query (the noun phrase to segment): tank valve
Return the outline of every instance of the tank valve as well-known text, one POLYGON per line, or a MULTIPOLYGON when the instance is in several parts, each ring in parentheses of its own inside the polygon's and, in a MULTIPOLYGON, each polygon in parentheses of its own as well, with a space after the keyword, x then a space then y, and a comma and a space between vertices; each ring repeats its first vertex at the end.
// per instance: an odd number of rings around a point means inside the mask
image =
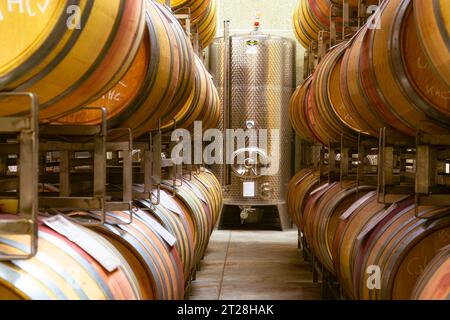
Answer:
POLYGON ((256 211, 256 209, 249 207, 244 207, 241 212, 240 215, 241 220, 241 224, 245 224, 243 223, 248 219, 250 214, 256 211))

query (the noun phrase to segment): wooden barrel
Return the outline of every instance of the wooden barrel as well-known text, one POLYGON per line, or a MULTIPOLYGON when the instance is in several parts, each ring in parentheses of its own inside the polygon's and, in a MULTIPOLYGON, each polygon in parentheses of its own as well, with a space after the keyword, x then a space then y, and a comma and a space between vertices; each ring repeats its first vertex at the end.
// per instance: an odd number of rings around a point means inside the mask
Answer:
POLYGON ((431 64, 431 67, 436 74, 440 76, 441 80, 446 83, 450 88, 450 49, 448 45, 449 41, 450 27, 450 3, 445 0, 432 0, 431 2, 426 0, 413 1, 414 9, 414 15, 415 23, 418 33, 421 45, 425 53, 431 64))
POLYGON ((194 249, 195 247, 193 229, 193 224, 190 220, 187 213, 188 209, 179 201, 166 191, 162 189, 161 194, 161 203, 158 205, 152 205, 149 200, 136 200, 135 203, 138 207, 146 211, 139 214, 148 214, 152 216, 172 234, 176 239, 175 247, 176 247, 183 265, 184 275, 185 281, 188 281, 192 270, 194 266, 194 249))
MULTIPOLYGON (((179 10, 183 8, 189 8, 191 16, 191 24, 194 25, 198 24, 202 19, 204 17, 208 14, 209 7, 212 2, 216 2, 216 0, 171 0, 171 5, 174 10, 179 10)), ((161 2, 166 2, 163 0, 158 0, 161 2)))
MULTIPOLYGON (((78 234, 91 239, 89 249, 93 249, 91 244, 95 243, 95 250, 99 257, 107 258, 106 263, 92 257, 90 253, 75 243, 44 225, 40 222, 39 229, 39 252, 34 258, 27 260, 17 260, 0 263, 0 300, 16 299, 45 300, 108 300, 112 299, 131 300, 142 299, 137 277, 123 255, 103 237, 85 228, 78 226, 78 234)), ((7 235, 3 233, 0 237, 0 251, 11 254, 24 254, 28 252, 29 238, 25 236, 7 235)), ((9 216, 2 215, 0 219, 15 219, 9 216)))
POLYGON ((211 226, 210 233, 212 233, 218 219, 220 212, 222 208, 222 201, 223 197, 222 192, 222 187, 220 183, 217 179, 212 172, 206 169, 201 169, 198 174, 194 173, 190 179, 185 181, 186 184, 198 194, 200 198, 205 200, 207 204, 210 209, 212 216, 212 221, 211 226))
POLYGON ((168 131, 173 130, 175 119, 177 128, 192 129, 194 128, 194 121, 202 121, 203 127, 205 130, 216 125, 219 120, 219 105, 217 89, 215 88, 210 75, 207 71, 200 58, 195 55, 195 61, 196 70, 195 75, 195 83, 194 87, 191 91, 189 99, 175 116, 167 115, 163 118, 163 122, 162 131, 168 131))
POLYGON ((354 266, 355 260, 359 259, 360 255, 358 251, 358 236, 372 224, 375 219, 387 215, 395 215, 411 205, 411 201, 407 201, 388 209, 389 206, 379 203, 375 193, 369 193, 352 206, 346 213, 340 217, 336 230, 332 245, 332 252, 334 268, 335 272, 338 276, 341 282, 342 287, 346 295, 351 298, 355 298, 354 290, 355 286, 353 277, 355 273, 354 266))
POLYGON ((300 230, 302 230, 302 214, 303 214, 305 205, 308 200, 309 195, 313 189, 317 188, 320 184, 320 171, 313 169, 304 169, 299 172, 290 180, 286 197, 288 210, 291 218, 300 230))
POLYGON ((334 126, 338 128, 338 132, 346 134, 346 137, 350 136, 354 136, 354 132, 359 132, 364 134, 368 134, 362 124, 358 122, 354 116, 351 106, 347 104, 343 97, 340 84, 340 73, 343 59, 348 47, 348 42, 339 45, 330 51, 323 63, 317 71, 318 75, 317 74, 318 79, 316 87, 318 91, 322 90, 322 98, 317 101, 323 101, 324 104, 329 104, 328 109, 330 106, 339 119, 345 126, 340 123, 334 126), (323 72, 323 78, 320 77, 323 72))
MULTIPOLYGON (((177 203, 177 206, 182 208, 185 217, 193 234, 195 256, 193 266, 196 266, 198 262, 202 259, 208 244, 210 236, 216 223, 222 207, 223 198, 221 184, 212 172, 206 169, 202 169, 199 173, 193 173, 188 179, 187 175, 182 179, 177 179, 176 184, 176 196, 169 201, 164 194, 173 195, 173 181, 165 180, 162 186, 163 192, 160 205, 164 207, 174 207, 169 205, 174 199, 177 203)), ((142 191, 142 187, 138 185, 134 185, 135 190, 142 191)), ((146 202, 139 201, 141 204, 146 202)))
POLYGON ((188 38, 184 29, 174 15, 163 6, 158 6, 158 8, 168 19, 169 25, 172 29, 176 37, 176 41, 173 45, 175 50, 178 50, 179 60, 178 80, 177 87, 174 98, 173 98, 169 107, 169 112, 165 117, 174 117, 189 100, 194 89, 195 81, 194 82, 196 64, 195 61, 195 56, 190 39, 188 38))
MULTIPOLYGON (((356 244, 353 267, 353 283, 354 297, 358 299, 381 299, 385 300, 410 299, 414 285, 425 268, 440 249, 448 245, 448 236, 450 232, 450 208, 419 207, 418 215, 428 217, 441 217, 433 220, 420 219, 415 217, 415 205, 404 206, 400 203, 401 210, 397 210, 392 214, 376 216, 372 219, 365 229, 360 232, 357 238, 352 239, 356 244), (380 281, 378 289, 369 286, 368 282, 374 284, 369 277, 371 265, 379 267, 380 273, 380 281)), ((407 205, 409 200, 405 200, 407 205)))
POLYGON ((324 30, 329 30, 329 21, 327 21, 330 11, 329 3, 326 1, 319 1, 314 5, 318 5, 316 6, 317 16, 314 15, 312 11, 311 4, 309 0, 299 0, 296 7, 294 11, 294 18, 293 16, 296 37, 303 47, 308 48, 311 44, 312 41, 317 41, 319 31, 324 30))
MULTIPOLYGON (((373 260, 374 256, 372 254, 367 256, 361 270, 365 270, 368 265, 378 264, 383 267, 382 272, 383 276, 381 285, 382 289, 378 296, 375 291, 375 298, 388 299, 408 299, 411 295, 414 284, 420 274, 439 249, 448 244, 448 235, 450 231, 450 221, 449 217, 437 220, 431 223, 425 220, 420 220, 414 217, 414 207, 390 225, 382 235, 382 238, 377 239, 372 245, 370 251, 374 253, 381 249, 386 255, 383 259, 377 258, 373 260), (400 241, 393 243, 386 246, 385 237, 389 235, 391 238, 395 234, 395 240, 400 239, 400 241)), ((374 292, 368 292, 366 285, 360 285, 360 297, 366 299, 370 297, 374 299, 374 292)), ((423 214, 434 215, 433 208, 424 208, 419 214, 423 214)), ((363 282, 366 277, 362 277, 360 281, 363 282)))
POLYGON ((215 129, 219 126, 221 108, 220 105, 221 104, 219 94, 217 89, 213 81, 211 74, 208 71, 207 75, 209 90, 208 89, 210 100, 209 104, 208 102, 209 107, 203 109, 201 114, 200 114, 199 118, 203 120, 203 125, 204 129, 215 129))
MULTIPOLYGON (((331 0, 299 0, 294 11, 294 16, 293 20, 296 37, 303 47, 308 48, 312 42, 318 40, 318 35, 320 31, 330 31, 330 20, 331 0)), ((339 28, 343 19, 337 19, 338 24, 336 28, 339 28)))
POLYGON ((290 121, 297 135, 304 140, 311 143, 317 140, 316 138, 309 128, 307 117, 307 113, 308 93, 311 85, 312 77, 308 77, 296 90, 293 94, 290 101, 290 106, 289 111, 290 121))
MULTIPOLYGON (((6 1, 0 5, 2 16, 2 29, 13 31, 0 34, 0 43, 2 48, 2 56, 0 60, 0 91, 15 91, 35 93, 39 97, 41 121, 46 122, 74 111, 101 96, 117 83, 129 68, 138 50, 144 29, 144 1, 102 0, 93 2, 63 1, 52 1, 43 6, 36 0, 27 1, 27 11, 19 3, 6 5, 6 1), (79 11, 73 9, 72 5, 78 5, 79 11)), ((0 116, 9 116, 18 115, 29 111, 29 106, 26 102, 16 98, 5 98, 0 101, 2 106, 0 116)))
POLYGON ((414 136, 418 130, 433 134, 440 134, 449 132, 450 118, 450 91, 449 86, 436 76, 431 65, 427 61, 425 54, 421 48, 414 21, 412 0, 393 0, 384 2, 380 9, 381 10, 380 23, 383 28, 373 28, 367 31, 361 44, 360 62, 360 69, 362 84, 370 105, 386 122, 396 129, 406 134, 414 136))
POLYGON ((424 270, 416 283, 412 296, 412 299, 417 300, 450 300, 450 245, 441 250, 433 259, 424 270))
POLYGON ((341 92, 344 104, 352 111, 350 113, 360 129, 362 128, 373 136, 378 137, 380 128, 389 126, 377 112, 372 108, 364 91, 363 90, 359 63, 360 59, 362 42, 366 33, 368 32, 367 27, 363 27, 352 40, 344 55, 341 65, 341 92))
MULTIPOLYGON (((95 228, 95 230, 105 236, 126 257, 136 274, 140 282, 140 286, 143 293, 143 299, 168 300, 180 300, 184 298, 184 282, 183 266, 178 252, 175 246, 170 246, 162 236, 158 228, 161 226, 153 216, 143 213, 137 211, 131 224, 126 224, 129 220, 129 214, 126 212, 117 212, 107 212, 107 218, 110 223, 104 226, 95 228), (115 222, 122 224, 118 226, 115 222)), ((82 216, 87 214, 78 212, 73 214, 75 216, 82 216)))
POLYGON ((327 145, 331 142, 340 142, 342 135, 346 140, 353 141, 357 141, 357 132, 361 132, 364 130, 353 119, 351 108, 345 104, 340 91, 340 62, 347 47, 346 43, 342 43, 331 49, 319 64, 313 76, 310 93, 308 109, 308 113, 309 117, 315 119, 312 128, 323 144, 327 145))
MULTIPOLYGON (((197 121, 202 120, 202 126, 204 131, 208 129, 216 129, 220 119, 220 100, 219 96, 218 91, 213 81, 211 74, 207 71, 205 66, 201 61, 201 59, 198 59, 199 69, 202 69, 201 74, 203 74, 203 80, 202 86, 205 87, 206 95, 203 102, 200 98, 195 108, 199 110, 197 121)), ((194 128, 192 121, 188 128, 192 131, 194 128)))
MULTIPOLYGON (((188 210, 188 212, 194 223, 194 232, 195 256, 194 265, 197 265, 203 257, 207 247, 212 227, 212 214, 210 209, 204 201, 198 197, 198 195, 190 188, 186 184, 182 184, 182 180, 177 179, 176 184, 182 187, 177 187, 176 197, 183 203, 188 210)), ((163 188, 171 193, 173 190, 173 181, 164 181, 163 188)))
MULTIPOLYGON (((171 6, 174 11, 178 11, 183 10, 184 13, 188 8, 190 15, 191 31, 194 33, 198 33, 199 37, 199 44, 202 49, 206 48, 212 42, 216 35, 218 27, 218 5, 217 0, 171 0, 171 6)), ((165 5, 166 0, 156 0, 165 5)))
MULTIPOLYGON (((112 128, 117 127, 132 128, 134 137, 138 137, 150 130, 157 128, 159 119, 164 116, 170 118, 177 114, 189 100, 194 87, 194 75, 195 69, 193 49, 182 28, 171 13, 163 6, 156 2, 146 0, 146 16, 147 28, 138 54, 127 74, 122 79, 113 89, 98 100, 89 105, 96 107, 106 107, 108 111, 108 126, 112 128)), ((85 110, 59 120, 59 123, 95 124, 101 121, 99 111, 85 110)))
POLYGON ((211 44, 215 37, 217 33, 218 25, 218 13, 217 0, 211 0, 206 13, 199 21, 198 26, 199 40, 201 48, 205 48, 211 44))
POLYGON ((340 183, 334 183, 329 185, 323 192, 319 192, 318 196, 314 198, 314 203, 310 206, 308 211, 305 210, 303 217, 303 232, 310 248, 325 268, 334 275, 335 273, 332 255, 332 245, 339 219, 344 212, 353 204, 366 195, 366 193, 372 188, 363 186, 358 187, 354 181, 343 181, 340 183))

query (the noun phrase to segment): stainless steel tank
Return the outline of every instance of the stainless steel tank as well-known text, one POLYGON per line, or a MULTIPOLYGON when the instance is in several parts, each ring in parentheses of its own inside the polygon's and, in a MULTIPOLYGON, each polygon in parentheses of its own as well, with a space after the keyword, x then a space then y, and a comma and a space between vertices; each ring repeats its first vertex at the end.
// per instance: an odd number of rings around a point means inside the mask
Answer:
POLYGON ((287 221, 285 205, 285 195, 288 182, 292 174, 291 164, 292 148, 292 132, 289 120, 289 102, 295 86, 295 45, 292 40, 277 36, 257 33, 231 36, 226 42, 223 38, 217 38, 210 47, 210 69, 222 101, 222 119, 220 123, 230 129, 241 129, 246 130, 250 128, 255 130, 268 129, 267 149, 257 150, 236 150, 236 158, 241 152, 245 154, 244 158, 257 159, 258 163, 232 164, 225 171, 223 166, 214 166, 214 170, 224 185, 225 204, 240 206, 242 210, 242 218, 245 219, 247 214, 255 207, 266 206, 278 206, 282 227, 287 227, 287 221), (279 152, 279 171, 274 175, 266 175, 260 176, 257 166, 268 165, 264 161, 266 155, 272 155, 279 152), (272 130, 279 130, 279 141, 274 141, 271 136, 272 130), (228 120, 224 122, 224 115, 229 113, 228 120))

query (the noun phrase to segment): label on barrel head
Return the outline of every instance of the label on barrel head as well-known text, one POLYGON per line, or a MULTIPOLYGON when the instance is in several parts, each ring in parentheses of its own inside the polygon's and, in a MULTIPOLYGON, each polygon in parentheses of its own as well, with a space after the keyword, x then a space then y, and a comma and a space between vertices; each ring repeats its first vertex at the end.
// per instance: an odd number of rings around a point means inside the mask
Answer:
POLYGON ((120 266, 120 262, 111 254, 110 250, 102 245, 88 232, 82 227, 77 225, 61 215, 57 215, 43 220, 46 225, 53 230, 66 238, 80 247, 101 265, 109 272, 113 272, 120 266))
POLYGON ((137 209, 134 213, 138 216, 154 231, 172 248, 175 244, 177 240, 174 236, 157 221, 149 216, 148 214, 141 210, 137 209))

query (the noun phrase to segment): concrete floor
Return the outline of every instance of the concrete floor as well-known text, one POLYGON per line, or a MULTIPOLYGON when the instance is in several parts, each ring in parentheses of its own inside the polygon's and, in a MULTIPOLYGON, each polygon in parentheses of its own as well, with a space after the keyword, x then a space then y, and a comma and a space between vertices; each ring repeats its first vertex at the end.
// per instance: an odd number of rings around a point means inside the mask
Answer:
POLYGON ((297 231, 280 232, 276 231, 214 231, 210 244, 200 270, 197 274, 197 280, 192 283, 192 300, 303 300, 320 299, 320 289, 318 285, 312 283, 312 275, 310 265, 303 261, 297 245, 297 231))

